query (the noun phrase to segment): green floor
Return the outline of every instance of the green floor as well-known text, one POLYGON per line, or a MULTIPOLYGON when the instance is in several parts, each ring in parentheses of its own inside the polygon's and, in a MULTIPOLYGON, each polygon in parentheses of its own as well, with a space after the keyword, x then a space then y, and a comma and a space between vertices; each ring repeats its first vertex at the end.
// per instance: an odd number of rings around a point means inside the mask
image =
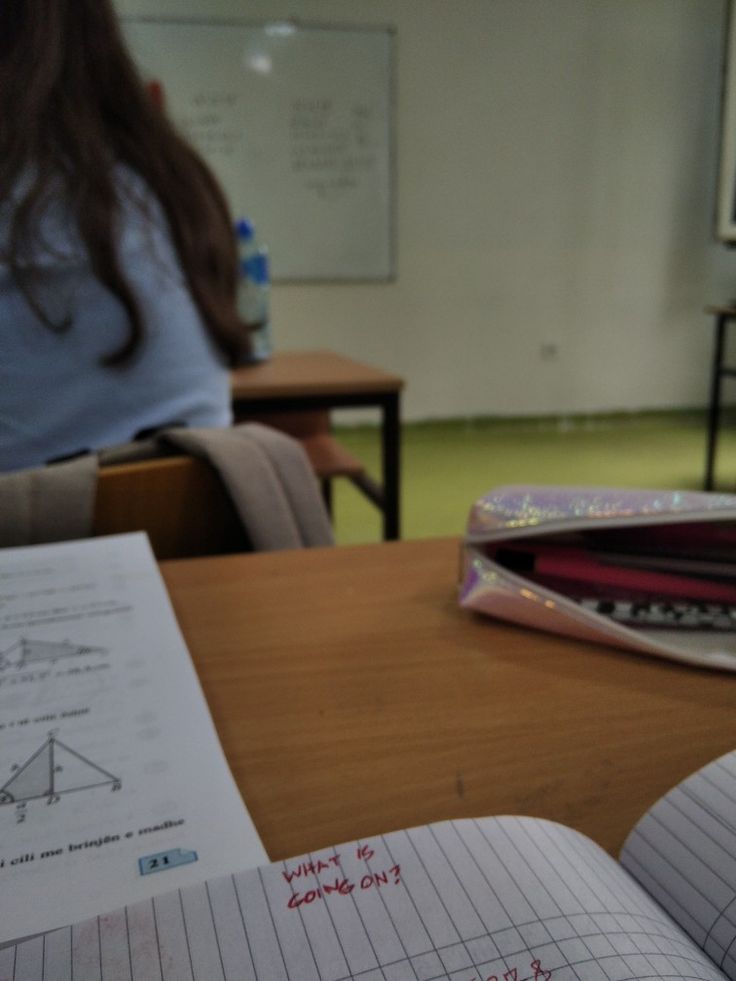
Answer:
MULTIPOLYGON (((493 487, 514 483, 534 483, 687 489, 701 489, 705 452, 705 414, 672 412, 568 419, 455 421, 404 425, 402 440, 402 538, 421 538, 462 533, 471 502, 493 487)), ((345 480, 338 480, 335 487, 334 514, 337 543, 344 544, 378 541, 382 537, 379 513, 345 480)), ((378 429, 371 427, 336 427, 336 435, 377 477, 380 471, 378 429)), ((736 491, 736 427, 729 418, 718 443, 717 490, 736 491)))

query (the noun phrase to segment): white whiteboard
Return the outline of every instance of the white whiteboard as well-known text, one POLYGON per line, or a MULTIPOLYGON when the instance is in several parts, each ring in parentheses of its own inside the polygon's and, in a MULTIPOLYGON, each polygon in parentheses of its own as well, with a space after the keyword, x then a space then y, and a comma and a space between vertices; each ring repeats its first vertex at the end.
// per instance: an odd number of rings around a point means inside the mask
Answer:
POLYGON ((160 83, 166 110, 180 130, 203 155, 222 184, 235 219, 249 217, 270 252, 272 277, 281 280, 386 280, 394 273, 392 108, 393 104, 393 35, 390 30, 304 27, 288 23, 256 26, 230 22, 166 21, 134 18, 123 23, 133 56, 147 81, 160 83))

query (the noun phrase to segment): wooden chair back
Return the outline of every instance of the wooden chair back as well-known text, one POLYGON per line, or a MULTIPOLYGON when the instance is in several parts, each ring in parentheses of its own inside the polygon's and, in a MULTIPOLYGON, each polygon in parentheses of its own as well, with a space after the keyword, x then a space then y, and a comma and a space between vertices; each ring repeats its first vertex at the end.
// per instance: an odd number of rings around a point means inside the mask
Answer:
POLYGON ((155 556, 159 560, 248 551, 251 547, 234 507, 218 476, 205 461, 192 457, 168 456, 136 462, 103 466, 99 470, 92 534, 103 535, 142 530, 148 533, 155 556))

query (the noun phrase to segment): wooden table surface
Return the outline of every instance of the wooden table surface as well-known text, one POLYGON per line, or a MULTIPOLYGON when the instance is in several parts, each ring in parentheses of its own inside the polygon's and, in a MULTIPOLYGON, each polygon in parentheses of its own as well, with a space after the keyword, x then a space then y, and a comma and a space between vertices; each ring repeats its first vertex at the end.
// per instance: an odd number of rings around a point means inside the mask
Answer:
POLYGON ((238 368, 231 373, 231 390, 234 400, 248 399, 279 398, 294 396, 346 395, 397 392, 403 388, 404 381, 401 377, 328 350, 312 351, 277 351, 268 361, 238 368))
POLYGON ((457 540, 434 540, 238 556, 164 563, 162 570, 233 773, 271 857, 277 859, 362 836, 453 817, 519 812, 558 820, 586 833, 615 853, 635 821, 655 799, 695 769, 736 746, 736 675, 706 671, 518 628, 462 611, 456 606, 457 540))

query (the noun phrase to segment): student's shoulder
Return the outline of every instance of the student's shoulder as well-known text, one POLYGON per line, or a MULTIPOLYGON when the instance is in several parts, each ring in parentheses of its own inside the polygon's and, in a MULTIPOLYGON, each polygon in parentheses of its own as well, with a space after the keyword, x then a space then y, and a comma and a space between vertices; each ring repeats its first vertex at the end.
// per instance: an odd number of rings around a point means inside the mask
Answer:
POLYGON ((114 170, 114 181, 118 204, 116 238, 120 254, 127 260, 139 254, 154 256, 167 267, 176 264, 168 219, 158 198, 144 177, 127 165, 117 164, 114 170))
POLYGON ((20 208, 27 205, 30 196, 38 190, 37 197, 31 208, 28 238, 22 242, 14 257, 19 267, 27 266, 42 270, 47 268, 76 264, 84 257, 84 250, 72 213, 64 183, 60 174, 51 174, 38 189, 38 174, 35 167, 29 166, 23 171, 0 203, 0 267, 7 267, 12 238, 16 231, 14 224, 20 208))

